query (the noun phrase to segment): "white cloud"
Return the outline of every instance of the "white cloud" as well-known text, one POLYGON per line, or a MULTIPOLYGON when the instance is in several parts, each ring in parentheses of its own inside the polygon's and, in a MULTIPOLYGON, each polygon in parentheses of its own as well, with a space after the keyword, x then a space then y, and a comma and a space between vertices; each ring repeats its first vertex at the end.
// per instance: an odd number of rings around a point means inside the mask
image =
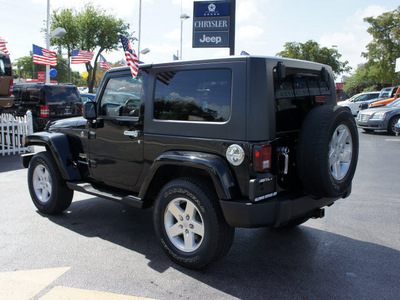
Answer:
POLYGON ((342 29, 334 32, 329 32, 322 35, 319 42, 321 46, 332 47, 332 45, 337 45, 338 52, 343 55, 341 60, 348 60, 351 66, 355 69, 358 64, 365 62, 365 59, 360 56, 362 52, 366 51, 366 46, 372 39, 371 35, 367 31, 368 27, 368 23, 364 22, 363 18, 372 16, 375 17, 390 9, 377 5, 373 5, 365 8, 356 10, 354 14, 347 19, 342 29))
POLYGON ((260 27, 255 26, 251 25, 249 25, 245 26, 239 27, 236 33, 236 37, 238 40, 242 40, 242 39, 247 41, 254 40, 258 39, 264 33, 264 29, 263 29, 260 27))
POLYGON ((176 28, 171 31, 164 34, 163 37, 168 40, 176 41, 180 39, 180 29, 176 28))
POLYGON ((236 18, 237 22, 251 21, 253 24, 255 21, 259 21, 264 19, 263 15, 260 10, 258 6, 258 1, 253 0, 250 0, 246 1, 242 1, 237 4, 236 13, 236 18))

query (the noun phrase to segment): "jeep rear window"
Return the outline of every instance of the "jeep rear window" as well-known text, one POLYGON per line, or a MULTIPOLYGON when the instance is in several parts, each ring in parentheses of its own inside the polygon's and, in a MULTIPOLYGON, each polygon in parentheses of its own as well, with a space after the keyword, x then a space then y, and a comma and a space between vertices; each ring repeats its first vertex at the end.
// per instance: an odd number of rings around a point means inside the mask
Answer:
POLYGON ((47 89, 46 92, 46 102, 48 103, 63 102, 80 102, 80 96, 79 96, 77 88, 73 86, 69 87, 61 86, 51 86, 53 87, 47 89))
POLYGON ((196 70, 158 73, 155 91, 154 108, 154 118, 161 120, 195 121, 218 122, 224 122, 228 120, 230 116, 231 106, 231 71, 228 69, 212 69, 210 70, 196 70))

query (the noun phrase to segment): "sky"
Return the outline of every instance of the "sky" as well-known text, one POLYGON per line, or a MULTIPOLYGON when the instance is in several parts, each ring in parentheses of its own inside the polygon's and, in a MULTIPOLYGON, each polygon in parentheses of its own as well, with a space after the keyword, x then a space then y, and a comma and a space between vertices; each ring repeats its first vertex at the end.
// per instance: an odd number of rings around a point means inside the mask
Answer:
MULTIPOLYGON (((286 42, 297 42, 304 43, 309 40, 314 40, 324 47, 337 47, 343 61, 347 60, 354 69, 361 63, 365 62, 360 53, 367 51, 365 47, 373 38, 367 32, 368 24, 362 20, 366 17, 375 17, 385 12, 395 10, 399 5, 398 0, 332 0, 328 1, 314 0, 236 0, 236 27, 235 54, 239 55, 242 50, 254 55, 273 56, 283 50, 286 42)), ((193 0, 141 0, 141 49, 149 48, 150 52, 140 57, 146 63, 170 61, 180 48, 181 13, 187 14, 191 17, 183 22, 183 32, 182 55, 183 59, 192 59, 229 56, 229 48, 192 48, 193 0)), ((0 36, 8 41, 8 48, 12 60, 29 54, 33 44, 45 47, 46 41, 42 29, 46 27, 47 9, 47 0, 0 0, 2 15, 0 19, 0 36)), ((130 24, 130 31, 134 32, 133 36, 139 36, 139 0, 50 0, 50 11, 60 8, 73 8, 80 9, 88 2, 105 9, 111 14, 130 24)), ((101 53, 111 63, 121 60, 124 56, 123 50, 101 53)), ((84 65, 72 65, 73 70, 84 72, 84 65)), ((138 43, 134 42, 132 47, 137 51, 138 43)))

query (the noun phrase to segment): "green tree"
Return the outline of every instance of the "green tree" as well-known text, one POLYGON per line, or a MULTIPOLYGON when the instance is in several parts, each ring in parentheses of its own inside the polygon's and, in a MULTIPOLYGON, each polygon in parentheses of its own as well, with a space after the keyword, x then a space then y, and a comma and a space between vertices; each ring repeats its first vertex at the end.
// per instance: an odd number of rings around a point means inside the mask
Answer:
POLYGON ((127 31, 130 25, 125 23, 122 19, 118 19, 114 16, 106 13, 106 11, 89 3, 85 5, 84 9, 79 11, 72 9, 64 9, 53 11, 51 18, 51 30, 59 27, 66 28, 67 34, 59 39, 51 39, 52 45, 57 45, 66 48, 68 52, 68 62, 72 50, 76 48, 87 51, 93 51, 98 50, 95 54, 95 60, 93 66, 90 62, 85 64, 88 73, 87 84, 90 92, 92 92, 96 79, 97 62, 102 51, 110 51, 118 49, 120 46, 119 34, 123 34, 132 40, 131 34, 127 31))
MULTIPOLYGON (((14 74, 18 74, 18 77, 26 79, 28 78, 37 79, 37 73, 46 71, 46 65, 33 64, 33 60, 32 56, 25 56, 15 60, 13 64, 15 69, 14 74)), ((57 75, 51 79, 59 82, 60 83, 70 82, 68 78, 68 67, 67 60, 61 57, 61 55, 57 55, 57 66, 53 67, 57 70, 57 75)))
POLYGON ((341 62, 340 59, 342 56, 337 49, 324 47, 321 48, 319 44, 314 41, 310 40, 305 43, 291 42, 287 42, 284 46, 285 50, 278 53, 275 55, 282 57, 298 59, 316 62, 325 64, 331 66, 334 73, 338 75, 344 72, 348 72, 352 69, 349 65, 348 61, 341 62))
POLYGON ((358 93, 368 91, 372 91, 377 90, 377 86, 376 81, 373 76, 371 76, 370 72, 371 68, 369 64, 365 63, 366 64, 360 64, 357 68, 355 72, 352 76, 348 78, 344 87, 344 91, 347 95, 351 96, 358 93))
POLYGON ((376 82, 385 85, 395 85, 400 83, 398 74, 395 73, 395 60, 400 57, 400 6, 395 10, 384 13, 376 18, 372 17, 368 17, 363 20, 371 25, 370 26, 367 31, 372 35, 373 39, 367 46, 367 52, 361 54, 362 56, 368 59, 369 71, 370 76, 376 80, 376 82))

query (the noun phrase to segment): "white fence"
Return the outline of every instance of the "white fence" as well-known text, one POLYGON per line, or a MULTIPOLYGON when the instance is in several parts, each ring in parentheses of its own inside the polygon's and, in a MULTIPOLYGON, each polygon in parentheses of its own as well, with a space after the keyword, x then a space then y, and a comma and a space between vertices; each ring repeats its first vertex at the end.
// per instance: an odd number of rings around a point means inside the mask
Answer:
POLYGON ((13 115, 4 113, 0 115, 0 154, 5 155, 17 154, 26 152, 32 150, 31 147, 24 147, 24 139, 26 135, 33 133, 33 126, 32 115, 30 111, 23 117, 14 117, 13 115))

